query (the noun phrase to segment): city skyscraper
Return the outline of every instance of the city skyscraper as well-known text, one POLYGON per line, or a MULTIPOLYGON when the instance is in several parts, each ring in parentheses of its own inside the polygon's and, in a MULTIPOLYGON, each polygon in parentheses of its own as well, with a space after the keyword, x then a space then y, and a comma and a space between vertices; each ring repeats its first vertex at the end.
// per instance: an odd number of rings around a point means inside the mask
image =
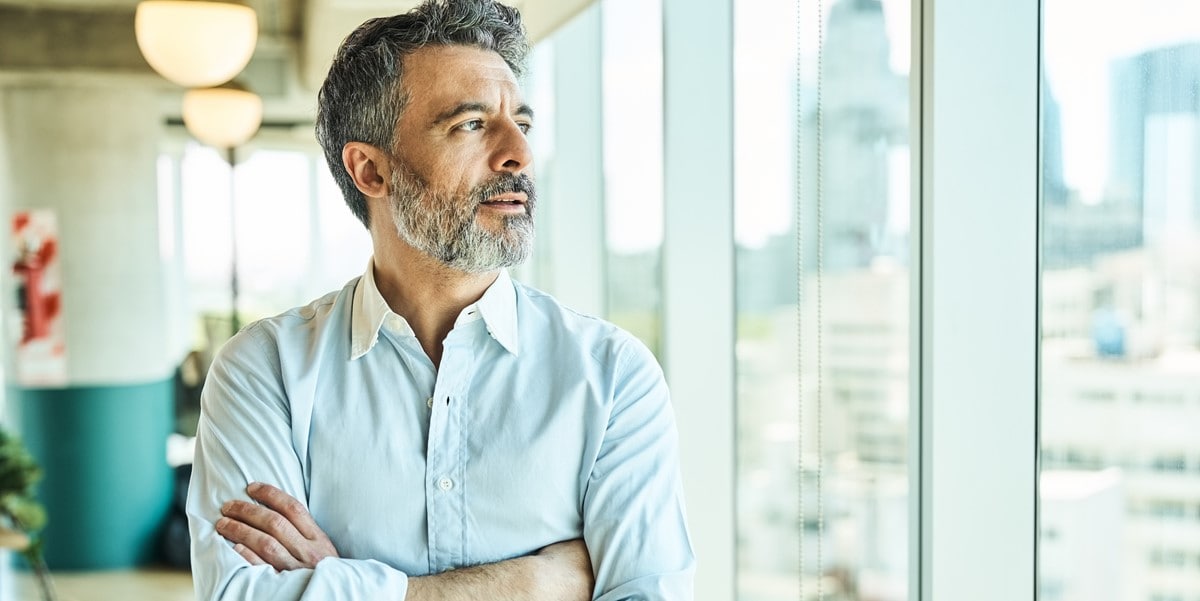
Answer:
POLYGON ((1070 198, 1070 193, 1065 181, 1062 142, 1062 125, 1061 108, 1044 74, 1041 81, 1042 113, 1041 155, 1043 186, 1043 199, 1046 205, 1066 205, 1070 198))
MULTIPOLYGON (((1112 116, 1110 170, 1107 188, 1108 201, 1133 205, 1144 211, 1148 186, 1146 175, 1154 156, 1147 152, 1148 134, 1155 117, 1172 115, 1200 117, 1200 43, 1188 43, 1151 50, 1114 62, 1111 71, 1112 116)), ((1200 205, 1200 189, 1193 198, 1193 204, 1200 205)))
POLYGON ((906 78, 894 72, 889 63, 890 46, 882 6, 879 0, 841 0, 830 9, 823 48, 823 138, 822 177, 825 206, 825 268, 832 270, 866 267, 885 245, 889 211, 890 152, 898 145, 907 145, 908 91, 906 78))

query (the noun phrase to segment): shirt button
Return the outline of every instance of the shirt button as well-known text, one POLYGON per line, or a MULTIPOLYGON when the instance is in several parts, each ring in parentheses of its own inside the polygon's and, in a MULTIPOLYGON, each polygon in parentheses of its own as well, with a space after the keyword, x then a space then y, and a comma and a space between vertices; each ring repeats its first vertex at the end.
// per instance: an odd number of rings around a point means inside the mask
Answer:
POLYGON ((389 330, 396 332, 402 330, 402 326, 401 317, 394 315, 392 315, 387 318, 386 324, 389 330))
POLYGON ((432 408, 433 404, 433 398, 429 397, 426 402, 428 408, 432 408))
POLYGON ((453 481, 448 478, 441 478, 438 484, 440 488, 444 491, 448 491, 453 488, 453 481))

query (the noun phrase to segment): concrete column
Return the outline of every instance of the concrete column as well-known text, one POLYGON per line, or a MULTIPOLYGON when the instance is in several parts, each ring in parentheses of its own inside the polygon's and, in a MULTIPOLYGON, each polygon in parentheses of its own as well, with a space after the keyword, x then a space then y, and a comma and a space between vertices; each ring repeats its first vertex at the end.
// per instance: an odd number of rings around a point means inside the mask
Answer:
POLYGON ((53 569, 95 569, 131 566, 150 560, 171 495, 171 473, 165 461, 165 438, 172 426, 172 377, 175 358, 169 344, 166 281, 158 234, 156 160, 162 129, 158 91, 138 78, 67 78, 63 81, 29 80, 0 85, 0 145, 8 149, 0 173, 7 172, 6 219, 17 209, 52 209, 59 223, 67 362, 67 384, 56 388, 21 388, 9 373, 9 399, 25 440, 46 471, 40 493, 51 519, 45 532, 47 561, 53 569))

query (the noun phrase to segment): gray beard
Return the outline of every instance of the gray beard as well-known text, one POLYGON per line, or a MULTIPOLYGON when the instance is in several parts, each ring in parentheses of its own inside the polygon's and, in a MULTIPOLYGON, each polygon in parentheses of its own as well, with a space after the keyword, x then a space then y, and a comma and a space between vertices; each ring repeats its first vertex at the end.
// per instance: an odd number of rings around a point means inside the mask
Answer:
POLYGON ((521 264, 527 259, 532 250, 534 235, 533 211, 535 200, 530 188, 525 214, 504 216, 499 233, 490 231, 478 223, 477 216, 480 204, 487 196, 487 183, 478 186, 459 198, 431 193, 426 182, 397 162, 393 163, 391 204, 393 220, 400 237, 412 247, 455 270, 472 274, 492 271, 521 264))

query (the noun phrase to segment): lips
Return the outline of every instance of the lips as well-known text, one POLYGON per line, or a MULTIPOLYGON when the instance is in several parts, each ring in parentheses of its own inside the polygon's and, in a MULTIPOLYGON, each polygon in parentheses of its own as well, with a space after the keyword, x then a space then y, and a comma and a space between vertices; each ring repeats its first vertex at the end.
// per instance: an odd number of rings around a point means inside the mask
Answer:
POLYGON ((488 198, 482 202, 483 204, 488 205, 500 206, 507 205, 513 206, 524 205, 526 201, 526 196, 522 193, 507 193, 488 198))
POLYGON ((537 201, 532 179, 526 174, 516 174, 506 173, 497 175, 474 189, 473 194, 478 200, 478 207, 509 216, 523 214, 532 217, 537 201))

